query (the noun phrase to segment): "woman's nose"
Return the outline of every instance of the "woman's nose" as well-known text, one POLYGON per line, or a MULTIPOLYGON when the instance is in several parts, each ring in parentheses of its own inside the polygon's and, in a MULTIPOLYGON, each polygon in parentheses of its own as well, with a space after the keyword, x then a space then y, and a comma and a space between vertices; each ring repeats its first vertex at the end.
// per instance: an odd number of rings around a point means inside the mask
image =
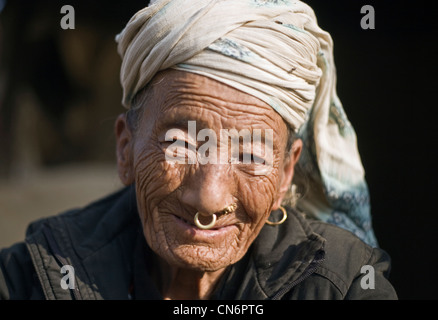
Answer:
POLYGON ((193 175, 191 175, 182 194, 181 202, 194 208, 201 214, 206 215, 212 215, 213 213, 217 213, 235 202, 233 195, 233 191, 235 188, 233 180, 233 176, 228 165, 216 164, 208 164, 204 165, 201 165, 193 175))

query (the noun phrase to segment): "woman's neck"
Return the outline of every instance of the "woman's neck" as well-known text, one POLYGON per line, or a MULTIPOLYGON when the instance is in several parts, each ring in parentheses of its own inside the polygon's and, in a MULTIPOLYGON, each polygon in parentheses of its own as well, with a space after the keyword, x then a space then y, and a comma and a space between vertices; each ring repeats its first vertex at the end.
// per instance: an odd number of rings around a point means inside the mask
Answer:
POLYGON ((221 277, 224 273, 225 269, 210 272, 181 268, 172 266, 157 256, 157 262, 153 271, 152 276, 164 299, 167 300, 197 300, 199 299, 204 300, 210 297, 217 285, 221 277))

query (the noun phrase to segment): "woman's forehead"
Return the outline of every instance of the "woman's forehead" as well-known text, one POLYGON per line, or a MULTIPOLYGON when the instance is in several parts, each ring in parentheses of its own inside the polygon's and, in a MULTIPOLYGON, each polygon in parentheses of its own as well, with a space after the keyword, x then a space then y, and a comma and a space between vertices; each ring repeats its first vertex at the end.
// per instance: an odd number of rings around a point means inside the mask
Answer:
POLYGON ((154 99, 160 120, 168 122, 180 123, 186 121, 196 121, 210 123, 217 121, 225 121, 248 126, 250 124, 257 126, 272 126, 286 128, 283 119, 268 105, 260 99, 238 90, 216 80, 198 74, 176 70, 171 70, 159 75, 153 83, 153 91, 154 99))

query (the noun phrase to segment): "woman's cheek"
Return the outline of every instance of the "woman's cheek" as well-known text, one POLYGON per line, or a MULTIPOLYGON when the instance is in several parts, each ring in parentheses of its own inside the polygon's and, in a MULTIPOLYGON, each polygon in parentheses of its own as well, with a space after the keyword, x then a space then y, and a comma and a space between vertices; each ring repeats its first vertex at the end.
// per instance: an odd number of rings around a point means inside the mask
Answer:
POLYGON ((274 171, 271 177, 249 181, 239 181, 239 187, 241 196, 240 200, 250 220, 251 228, 253 230, 260 230, 269 216, 272 205, 275 200, 276 191, 277 191, 276 183, 278 175, 274 171))
POLYGON ((162 153, 158 152, 152 153, 151 151, 150 153, 137 157, 137 161, 135 164, 135 169, 137 193, 144 201, 143 207, 138 209, 143 209, 147 206, 154 208, 168 195, 178 188, 182 181, 184 167, 180 165, 166 161, 162 153))

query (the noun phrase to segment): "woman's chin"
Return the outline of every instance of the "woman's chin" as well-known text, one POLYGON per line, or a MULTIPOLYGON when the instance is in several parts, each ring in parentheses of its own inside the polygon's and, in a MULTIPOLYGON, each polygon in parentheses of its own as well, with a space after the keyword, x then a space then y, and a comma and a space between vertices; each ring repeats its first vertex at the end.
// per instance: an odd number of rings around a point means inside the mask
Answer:
POLYGON ((236 254, 228 252, 224 252, 217 248, 211 248, 203 246, 189 246, 183 245, 172 250, 169 253, 166 258, 167 262, 175 266, 186 269, 203 272, 213 272, 224 269, 235 262, 236 254))
POLYGON ((173 215, 167 215, 164 219, 160 219, 160 223, 162 232, 154 233, 152 238, 148 241, 151 248, 171 265, 176 265, 183 268, 204 271, 216 271, 224 268, 240 259, 241 256, 238 244, 241 230, 238 226, 233 224, 220 226, 209 230, 200 229, 195 225, 173 215), (158 245, 163 243, 167 245, 158 245))

